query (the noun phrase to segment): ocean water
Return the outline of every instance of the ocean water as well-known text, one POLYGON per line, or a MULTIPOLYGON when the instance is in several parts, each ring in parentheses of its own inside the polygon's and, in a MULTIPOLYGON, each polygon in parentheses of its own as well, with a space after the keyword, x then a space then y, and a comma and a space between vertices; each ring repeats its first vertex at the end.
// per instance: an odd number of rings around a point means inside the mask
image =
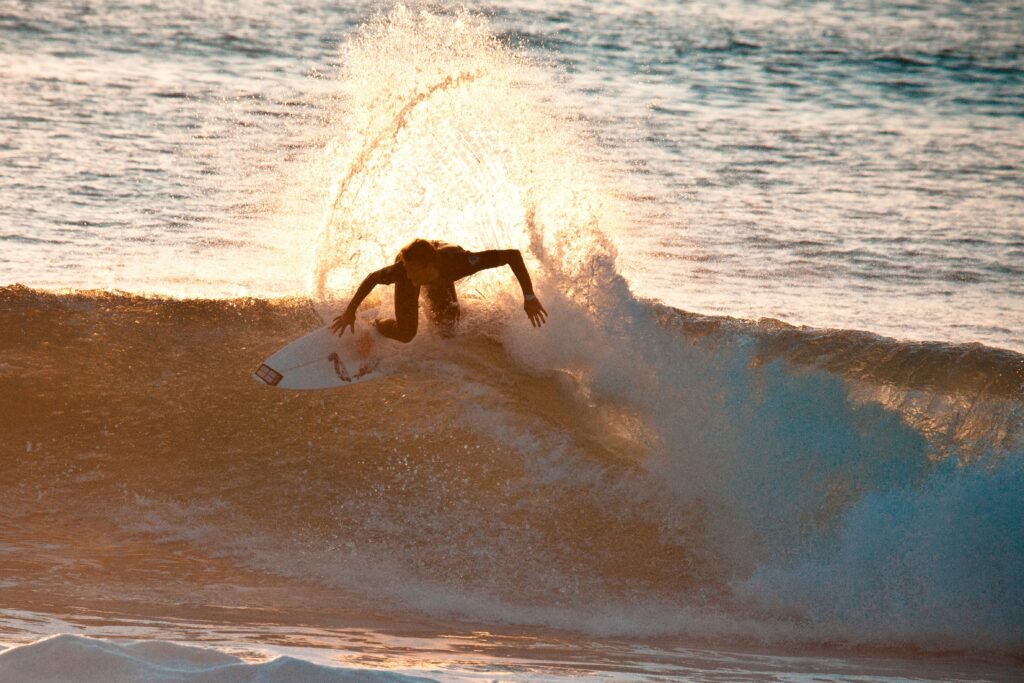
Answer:
MULTIPOLYGON (((907 339, 982 343, 1024 351, 1022 144, 1024 137, 1024 7, 1014 2, 813 3, 757 2, 500 3, 471 6, 489 17, 491 34, 546 64, 544 76, 558 82, 537 89, 537 101, 558 97, 561 116, 585 118, 586 152, 601 158, 611 193, 626 198, 625 219, 602 228, 620 247, 619 265, 637 293, 695 312, 876 332, 907 339)), ((99 287, 197 296, 305 294, 332 176, 318 178, 311 168, 346 161, 323 153, 329 142, 352 143, 352 113, 343 103, 359 76, 340 68, 356 27, 387 6, 359 3, 271 2, 7 2, 2 7, 0 217, 3 245, 0 281, 47 287, 99 287)), ((430 213, 414 217, 405 229, 444 230, 430 213)), ((484 192, 501 193, 501 181, 476 168, 484 192)), ((371 51, 361 69, 376 70, 383 55, 371 51)))
POLYGON ((303 2, 0 2, 0 643, 0 681, 43 680, 1019 680, 1024 653, 1024 42, 1024 7, 1018 3, 530 3, 387 5, 303 2), (459 283, 465 315, 455 339, 424 333, 394 356, 396 375, 332 392, 283 392, 253 382, 249 373, 278 348, 328 320, 359 280, 415 235, 523 252, 551 322, 531 328, 510 273, 491 270, 459 283))

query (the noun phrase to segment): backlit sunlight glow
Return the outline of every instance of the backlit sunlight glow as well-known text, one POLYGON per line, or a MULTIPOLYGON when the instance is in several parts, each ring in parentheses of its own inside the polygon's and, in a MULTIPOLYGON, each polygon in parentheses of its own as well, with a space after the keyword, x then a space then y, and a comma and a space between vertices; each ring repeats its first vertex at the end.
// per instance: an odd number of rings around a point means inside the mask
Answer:
MULTIPOLYGON (((486 19, 463 10, 446 16, 399 7, 368 22, 345 47, 341 79, 348 101, 338 134, 324 150, 335 181, 327 200, 312 271, 311 291, 318 300, 346 297, 365 274, 390 263, 401 246, 416 237, 444 240, 470 249, 521 248, 539 283, 552 276, 572 280, 595 258, 614 256, 604 235, 617 215, 612 194, 604 190, 595 164, 586 156, 587 142, 571 115, 556 109, 557 87, 554 71, 495 39, 486 19)), ((487 295, 497 281, 506 284, 508 273, 493 271, 475 276, 472 288, 487 295)))

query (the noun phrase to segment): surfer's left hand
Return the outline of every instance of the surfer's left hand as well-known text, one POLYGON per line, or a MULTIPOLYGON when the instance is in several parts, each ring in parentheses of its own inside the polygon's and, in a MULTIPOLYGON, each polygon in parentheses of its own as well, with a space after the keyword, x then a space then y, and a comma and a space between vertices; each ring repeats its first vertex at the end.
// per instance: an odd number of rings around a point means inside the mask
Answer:
POLYGON ((541 327, 546 321, 547 312, 535 296, 527 299, 524 303, 524 309, 534 327, 541 327))
POLYGON ((355 332, 355 325, 356 317, 355 312, 347 310, 335 318, 330 327, 330 331, 338 336, 342 336, 346 327, 350 328, 353 333, 355 332))

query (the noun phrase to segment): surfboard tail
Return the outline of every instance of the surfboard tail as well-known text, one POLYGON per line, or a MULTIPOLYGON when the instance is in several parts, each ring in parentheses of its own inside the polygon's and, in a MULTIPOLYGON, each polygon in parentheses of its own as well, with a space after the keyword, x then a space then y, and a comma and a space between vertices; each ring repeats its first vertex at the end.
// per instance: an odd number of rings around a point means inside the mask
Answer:
POLYGON ((283 375, 264 363, 254 374, 254 376, 271 386, 275 386, 281 382, 283 375))

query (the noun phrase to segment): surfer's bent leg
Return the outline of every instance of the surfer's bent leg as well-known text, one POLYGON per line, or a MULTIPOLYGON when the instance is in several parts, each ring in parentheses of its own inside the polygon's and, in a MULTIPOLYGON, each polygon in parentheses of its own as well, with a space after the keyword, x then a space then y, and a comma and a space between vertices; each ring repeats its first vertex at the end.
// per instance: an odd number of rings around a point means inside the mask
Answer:
POLYGON ((441 336, 446 337, 453 336, 460 316, 460 311, 454 282, 445 282, 445 283, 427 287, 426 292, 431 320, 441 336))
POLYGON ((395 310, 396 318, 377 321, 375 325, 378 331, 384 336, 406 344, 416 336, 418 323, 418 304, 419 288, 407 281, 398 280, 395 285, 395 310))

